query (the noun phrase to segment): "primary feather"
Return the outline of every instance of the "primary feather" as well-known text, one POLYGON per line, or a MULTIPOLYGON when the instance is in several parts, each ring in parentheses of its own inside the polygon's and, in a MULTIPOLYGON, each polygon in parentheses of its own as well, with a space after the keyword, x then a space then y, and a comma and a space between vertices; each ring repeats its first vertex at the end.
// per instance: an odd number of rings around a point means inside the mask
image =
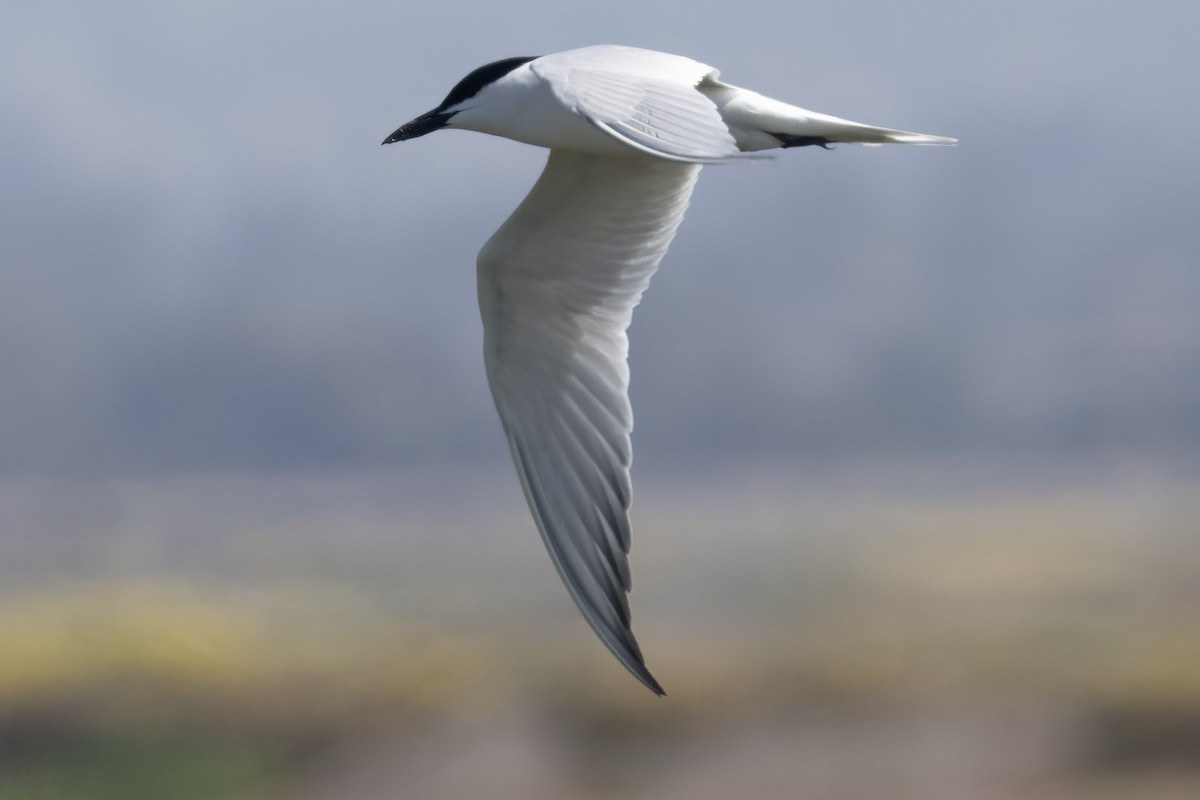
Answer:
POLYGON ((628 400, 627 329, 631 316, 681 221, 700 169, 696 165, 552 151, 542 176, 524 201, 488 242, 478 257, 478 293, 484 328, 484 353, 489 383, 511 447, 513 459, 537 527, 566 586, 590 625, 621 662, 654 691, 663 691, 646 668, 631 629, 626 593, 631 589, 628 564, 632 411, 628 400))

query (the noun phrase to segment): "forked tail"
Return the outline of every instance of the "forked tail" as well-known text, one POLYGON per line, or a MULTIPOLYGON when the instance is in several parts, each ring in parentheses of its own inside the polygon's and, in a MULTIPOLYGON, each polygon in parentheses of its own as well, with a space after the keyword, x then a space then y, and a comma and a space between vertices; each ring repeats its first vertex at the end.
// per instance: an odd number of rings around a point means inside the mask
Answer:
POLYGON ((779 140, 783 148, 812 145, 824 146, 839 142, 873 145, 893 143, 931 145, 953 145, 957 143, 957 138, 872 126, 797 108, 791 107, 796 113, 785 118, 776 117, 768 122, 763 131, 779 140), (771 122, 778 122, 778 131, 769 126, 771 122))
POLYGON ((870 145, 894 143, 904 144, 953 145, 958 142, 955 138, 868 125, 812 111, 778 101, 757 93, 710 79, 696 87, 713 101, 741 150, 747 152, 783 147, 826 146, 836 143, 856 143, 870 145))

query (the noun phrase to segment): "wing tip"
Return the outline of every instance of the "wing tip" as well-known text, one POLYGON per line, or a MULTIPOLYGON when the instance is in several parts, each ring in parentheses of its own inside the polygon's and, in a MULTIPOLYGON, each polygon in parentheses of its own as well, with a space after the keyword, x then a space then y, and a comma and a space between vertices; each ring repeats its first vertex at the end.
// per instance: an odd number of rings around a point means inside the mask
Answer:
POLYGON ((640 669, 636 670, 630 668, 630 672, 645 686, 653 692, 657 697, 667 697, 666 691, 645 666, 644 664, 639 664, 640 669))
POLYGON ((626 669, 641 683, 659 697, 667 696, 665 690, 652 674, 646 665, 638 644, 630 628, 626 627, 623 632, 625 641, 618 645, 598 630, 601 640, 626 669))

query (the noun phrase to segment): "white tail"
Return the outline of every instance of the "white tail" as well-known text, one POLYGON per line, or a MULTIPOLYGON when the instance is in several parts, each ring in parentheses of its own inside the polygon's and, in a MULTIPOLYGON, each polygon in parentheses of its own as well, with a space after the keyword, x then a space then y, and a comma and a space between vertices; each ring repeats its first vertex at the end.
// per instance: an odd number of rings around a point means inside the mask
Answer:
POLYGON ((791 113, 786 117, 781 118, 777 116, 762 121, 769 125, 777 120, 781 126, 777 129, 766 129, 768 133, 777 133, 789 136, 823 138, 830 142, 841 142, 871 144, 897 143, 910 144, 953 145, 958 142, 955 138, 867 125, 779 103, 791 113))
POLYGON ((892 143, 935 145, 953 145, 958 142, 955 138, 867 125, 786 104, 751 91, 709 80, 697 87, 716 104, 723 119, 743 151, 810 145, 823 145, 840 142, 873 145, 892 143))

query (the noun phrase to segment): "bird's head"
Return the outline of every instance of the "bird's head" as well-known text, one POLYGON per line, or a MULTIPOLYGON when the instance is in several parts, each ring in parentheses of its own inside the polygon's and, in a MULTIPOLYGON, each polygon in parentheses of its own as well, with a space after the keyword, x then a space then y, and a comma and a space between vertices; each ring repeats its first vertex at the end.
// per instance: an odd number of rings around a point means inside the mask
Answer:
POLYGON ((461 127, 453 121, 460 113, 459 122, 463 122, 470 112, 484 103, 489 89, 515 69, 537 57, 514 57, 490 63, 474 70, 457 83, 442 102, 435 108, 402 125, 381 143, 387 144, 419 137, 445 127, 461 127))

